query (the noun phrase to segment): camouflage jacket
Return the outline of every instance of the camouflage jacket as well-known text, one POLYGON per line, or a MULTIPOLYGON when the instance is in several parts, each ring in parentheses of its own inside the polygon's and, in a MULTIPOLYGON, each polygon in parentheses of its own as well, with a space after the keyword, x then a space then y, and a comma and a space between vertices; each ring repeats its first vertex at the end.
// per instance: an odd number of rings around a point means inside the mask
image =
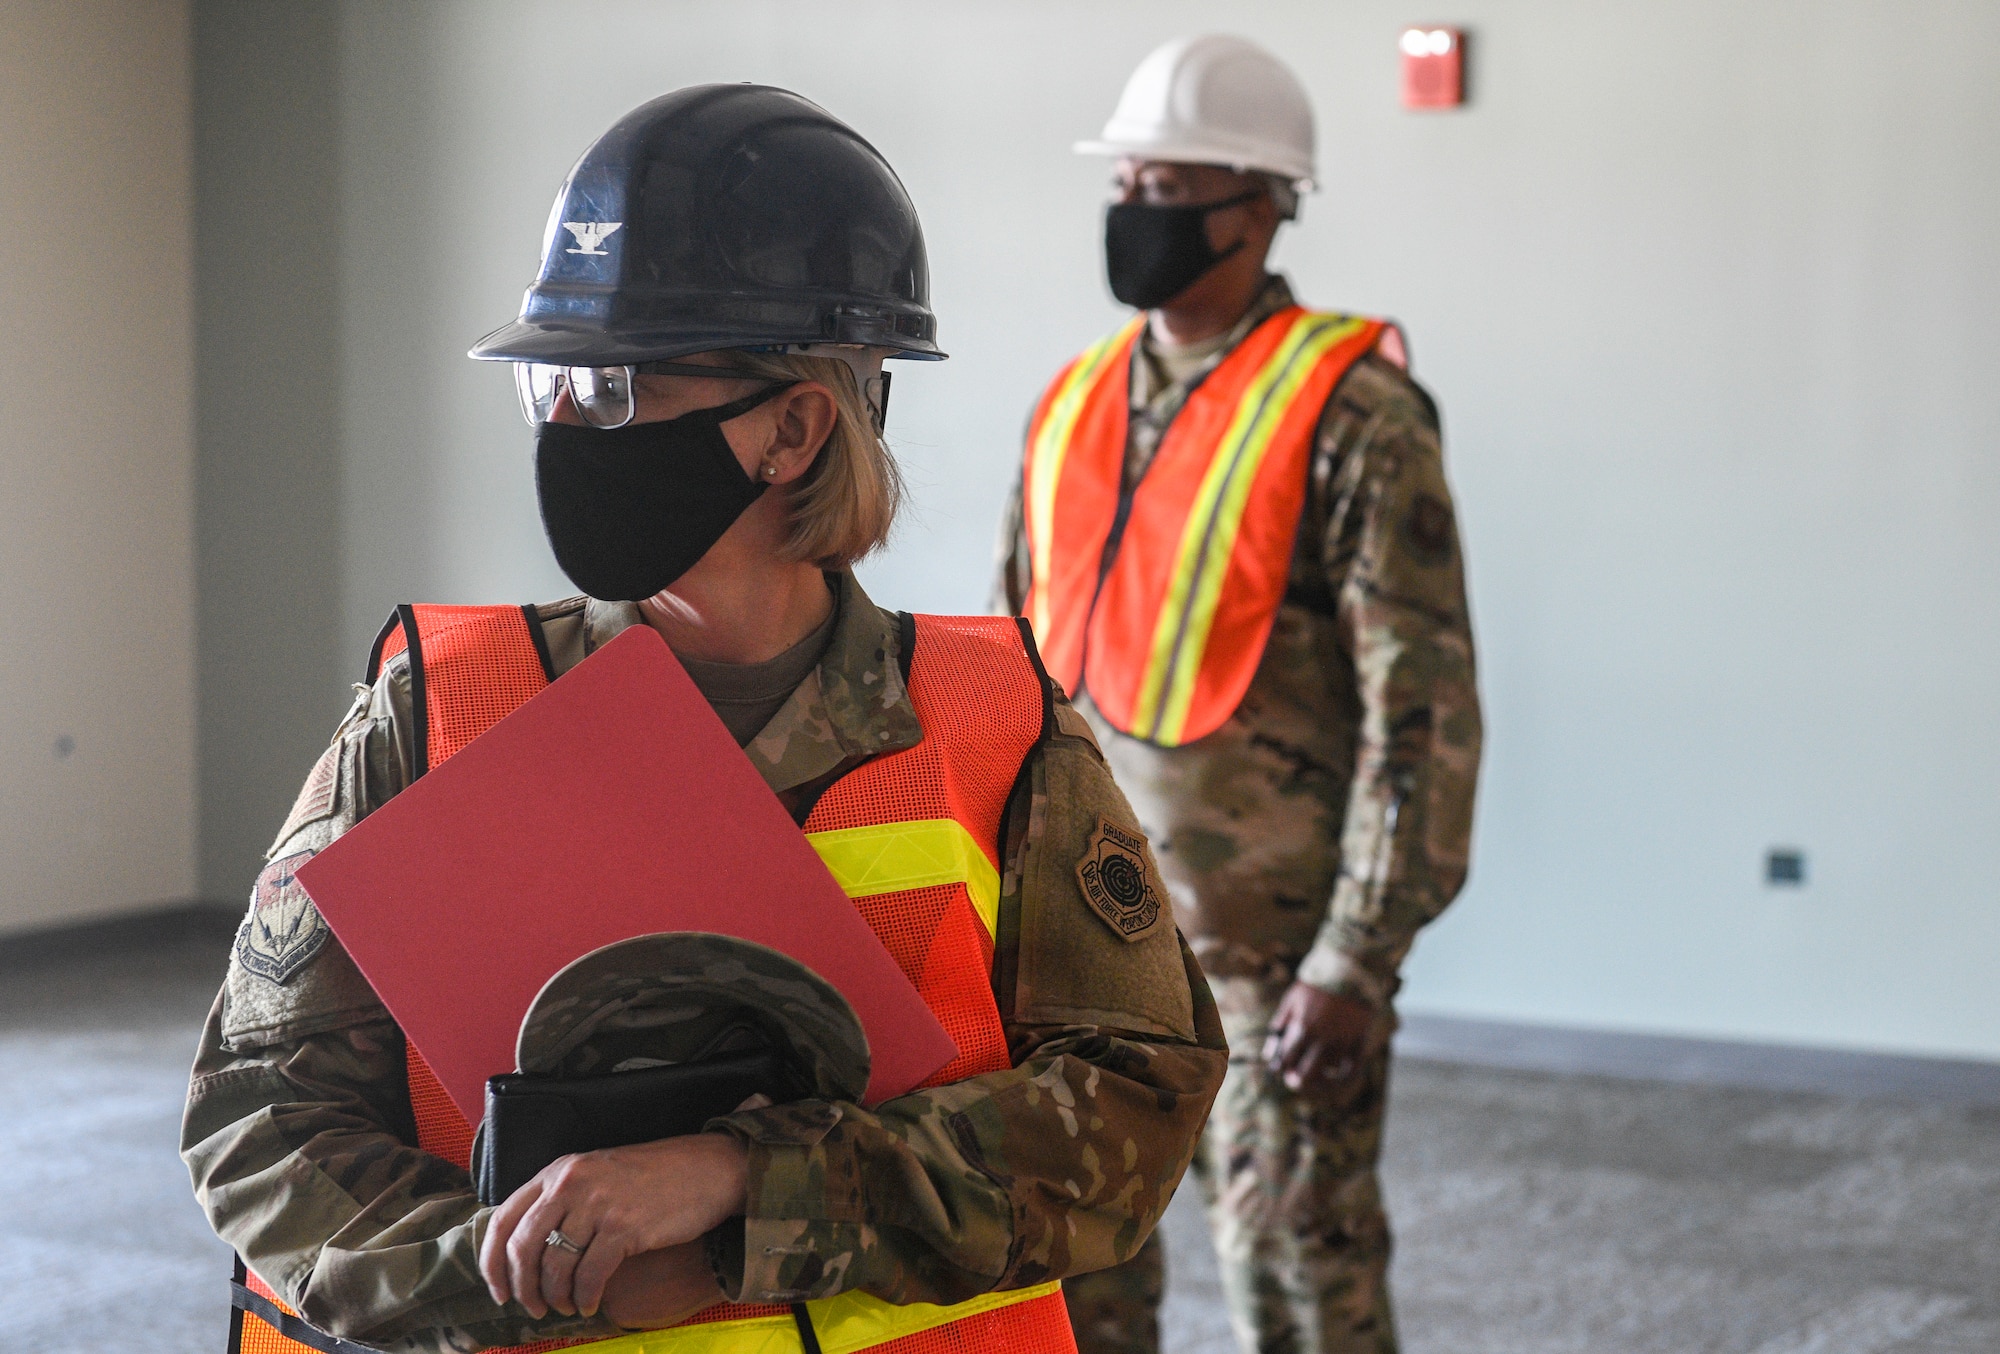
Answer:
MULTIPOLYGON (((1416 932, 1452 901, 1466 875, 1481 726, 1462 564, 1434 404, 1399 366, 1375 354, 1357 361, 1332 393, 1320 417, 1287 590, 1259 668, 1238 710, 1221 730, 1177 749, 1159 748, 1110 729, 1083 693, 1074 693, 1155 848, 1183 929, 1208 975, 1283 983, 1294 978, 1380 1006, 1391 998, 1416 932)), ((1192 387, 1261 321, 1294 301, 1285 280, 1274 277, 1218 353, 1177 383, 1155 369, 1143 343, 1135 346, 1126 481, 1136 482, 1192 387)), ((1031 578, 1018 480, 1000 535, 994 609, 1019 614, 1031 578)))
MULTIPOLYGON (((1170 923, 1128 943, 1086 901, 1078 874, 1102 815, 1129 830, 1137 825, 1082 717, 1059 700, 1053 734, 1032 753, 1005 816, 999 929, 992 977, 1014 1066, 866 1108, 850 1103, 804 1102, 733 1115, 716 1126, 745 1142, 750 1166, 746 1217, 709 1238, 724 1290, 739 1301, 792 1302, 860 1288, 894 1301, 945 1303, 1108 1266, 1130 1257, 1152 1228, 1182 1173, 1223 1072, 1227 1053, 1201 971, 1170 923)), ((271 849, 196 1057, 181 1150, 212 1225, 280 1295, 318 1325, 344 1336, 402 1348, 463 1350, 544 1338, 614 1334, 604 1319, 530 1318, 518 1306, 496 1307, 478 1276, 475 1257, 492 1210, 478 1206, 466 1172, 417 1148, 401 1032, 291 876, 291 869, 405 786, 411 761, 409 665, 400 657, 358 695, 271 849)), ((865 759, 914 745, 923 735, 901 679, 896 620, 840 575, 834 636, 818 667, 744 751, 800 820, 816 792, 865 759)), ((635 607, 577 599, 540 608, 559 673, 639 618, 635 607)))

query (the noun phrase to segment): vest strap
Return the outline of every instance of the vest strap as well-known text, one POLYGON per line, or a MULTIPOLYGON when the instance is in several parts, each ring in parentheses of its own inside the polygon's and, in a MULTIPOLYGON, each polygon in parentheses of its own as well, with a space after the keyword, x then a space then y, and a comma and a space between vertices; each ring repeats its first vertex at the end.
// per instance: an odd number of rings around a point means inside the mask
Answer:
POLYGON ((359 1344, 328 1334, 300 1318, 289 1314, 239 1283, 231 1283, 236 1328, 232 1333, 232 1343, 240 1349, 242 1315, 246 1313, 256 1316, 286 1338, 328 1354, 382 1354, 376 1347, 359 1344))
POLYGON ((800 1338, 803 1354, 823 1354, 806 1303, 793 1303, 790 1309, 800 1338))
POLYGON ((235 1260, 235 1272, 230 1284, 232 1305, 229 1354, 240 1354, 243 1339, 242 1324, 245 1313, 254 1315, 286 1338, 327 1354, 382 1354, 376 1347, 359 1344, 322 1331, 246 1286, 247 1268, 239 1255, 235 1260))

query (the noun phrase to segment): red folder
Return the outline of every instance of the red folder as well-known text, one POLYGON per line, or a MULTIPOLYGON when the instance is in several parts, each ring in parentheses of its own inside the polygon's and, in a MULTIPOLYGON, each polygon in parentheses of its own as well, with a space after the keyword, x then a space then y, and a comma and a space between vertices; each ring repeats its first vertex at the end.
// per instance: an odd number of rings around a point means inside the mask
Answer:
POLYGON ((547 979, 570 961, 604 945, 644 933, 683 930, 725 933, 762 943, 798 959, 830 982, 852 1004, 868 1038, 873 1063, 865 1099, 872 1104, 913 1088, 955 1056, 955 1045, 655 632, 642 624, 629 629, 321 851, 296 877, 470 1123, 481 1119, 485 1078, 513 1070, 516 1035, 528 1006, 547 979))

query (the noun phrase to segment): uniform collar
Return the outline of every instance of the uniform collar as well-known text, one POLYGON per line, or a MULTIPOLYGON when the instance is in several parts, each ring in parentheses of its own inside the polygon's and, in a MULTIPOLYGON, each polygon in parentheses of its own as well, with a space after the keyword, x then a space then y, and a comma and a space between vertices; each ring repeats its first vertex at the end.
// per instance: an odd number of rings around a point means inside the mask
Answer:
POLYGON ((1296 304, 1293 292, 1283 274, 1266 274, 1265 285, 1207 362, 1180 383, 1166 384, 1149 357, 1149 330, 1141 329, 1139 342, 1134 345, 1131 376, 1132 408, 1144 410, 1161 425, 1170 420, 1193 387, 1227 357, 1257 326, 1283 309, 1296 304))
MULTIPOLYGON (((823 778, 844 765, 914 746, 923 736, 902 677, 902 638, 896 615, 875 606, 849 570, 828 575, 835 593, 836 621, 827 649, 819 664, 744 750, 770 788, 780 793, 823 778)), ((584 613, 586 652, 592 652, 619 632, 644 620, 634 604, 590 599, 584 613)))

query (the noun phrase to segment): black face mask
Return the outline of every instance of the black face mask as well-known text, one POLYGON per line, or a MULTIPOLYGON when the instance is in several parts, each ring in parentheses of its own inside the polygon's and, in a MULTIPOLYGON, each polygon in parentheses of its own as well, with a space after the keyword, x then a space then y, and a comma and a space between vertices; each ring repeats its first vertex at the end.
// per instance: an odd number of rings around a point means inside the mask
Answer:
POLYGON ((1111 293, 1121 302, 1138 309, 1154 309, 1180 293, 1220 262, 1242 249, 1243 240, 1218 253, 1209 242, 1206 218, 1213 212, 1259 198, 1262 190, 1252 190, 1223 201, 1189 206, 1167 206, 1119 202, 1108 207, 1105 226, 1105 249, 1111 293))
POLYGON ((537 426, 536 479, 542 519, 559 566, 584 593, 603 600, 637 601, 658 594, 694 566, 768 486, 744 473, 719 426, 767 401, 792 384, 787 381, 725 405, 694 411, 672 420, 607 429, 547 422, 537 426))

